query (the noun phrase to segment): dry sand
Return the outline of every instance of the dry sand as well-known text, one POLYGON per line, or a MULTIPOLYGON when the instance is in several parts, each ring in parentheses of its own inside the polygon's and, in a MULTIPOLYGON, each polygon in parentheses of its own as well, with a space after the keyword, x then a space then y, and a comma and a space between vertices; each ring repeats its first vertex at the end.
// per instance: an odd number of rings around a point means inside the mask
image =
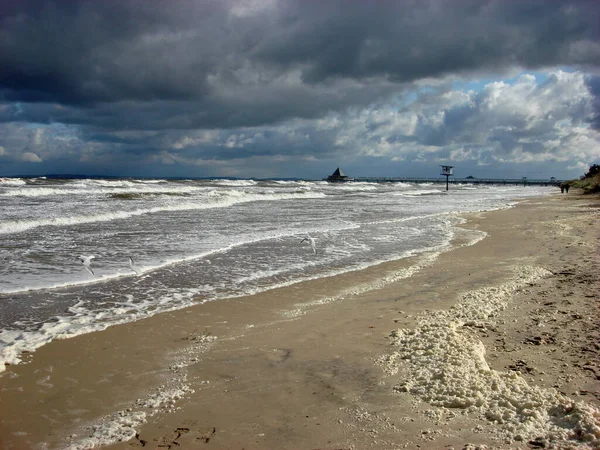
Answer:
POLYGON ((599 198, 572 194, 530 199, 510 209, 466 216, 465 233, 458 233, 452 250, 379 266, 372 269, 274 290, 260 295, 205 304, 50 344, 38 350, 25 364, 9 367, 0 377, 0 449, 58 448, 87 448, 121 438, 125 440, 106 448, 307 449, 351 449, 600 448, 600 406, 599 221, 599 198), (464 245, 469 239, 488 236, 474 245, 464 245))

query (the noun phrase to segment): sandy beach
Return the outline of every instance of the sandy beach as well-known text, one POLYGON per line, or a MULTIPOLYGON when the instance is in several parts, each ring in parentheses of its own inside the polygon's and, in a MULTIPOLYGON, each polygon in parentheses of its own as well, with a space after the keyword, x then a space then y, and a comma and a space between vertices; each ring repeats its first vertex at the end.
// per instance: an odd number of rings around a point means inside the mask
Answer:
POLYGON ((0 449, 78 449, 91 447, 169 449, 453 449, 600 448, 600 228, 600 199, 572 192, 525 200, 510 209, 468 215, 449 249, 330 278, 310 281, 256 295, 207 303, 46 345, 27 358, 25 364, 9 366, 0 375, 0 449))

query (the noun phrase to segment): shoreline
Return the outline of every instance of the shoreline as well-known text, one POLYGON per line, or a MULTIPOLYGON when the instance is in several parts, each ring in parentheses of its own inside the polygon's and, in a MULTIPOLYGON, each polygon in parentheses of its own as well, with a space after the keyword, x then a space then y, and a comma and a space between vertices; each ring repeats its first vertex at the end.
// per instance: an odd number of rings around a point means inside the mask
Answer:
MULTIPOLYGON (((463 327, 468 338, 482 343, 490 371, 507 373, 539 389, 562 389, 562 394, 598 410, 598 348, 593 348, 598 318, 596 303, 598 282, 588 275, 598 271, 598 237, 592 225, 598 219, 598 198, 554 195, 522 201, 510 209, 461 215, 469 220, 459 227, 489 234, 473 246, 459 247, 439 255, 432 263, 392 283, 333 302, 318 301, 350 285, 373 282, 387 273, 410 269, 421 257, 415 257, 379 267, 286 287, 253 296, 207 303, 49 344, 37 350, 30 364, 9 367, 0 379, 0 447, 5 448, 65 448, 85 448, 93 443, 88 436, 109 440, 118 437, 134 439, 107 448, 177 446, 189 449, 206 442, 213 448, 413 448, 439 448, 474 443, 500 448, 522 448, 539 437, 522 434, 520 441, 498 431, 504 425, 482 417, 475 409, 431 405, 431 399, 402 391, 397 374, 410 366, 401 362, 396 373, 386 372, 380 362, 394 352, 394 338, 389 335, 397 330, 418 330, 425 311, 449 311, 465 293, 504 285, 512 279, 515 267, 539 267, 549 271, 536 279, 526 279, 510 292, 506 304, 482 323, 463 327), (92 428, 92 424, 108 413, 114 426, 92 428), (578 351, 567 344, 578 341, 578 351), (568 317, 573 331, 564 326, 568 317)), ((600 438, 581 435, 572 442, 582 448, 600 438)), ((597 421, 588 435, 600 430, 597 421)))
MULTIPOLYGON (((207 302, 229 300, 242 297, 249 298, 260 297, 262 293, 273 290, 284 289, 290 286, 318 282, 320 278, 329 280, 341 277, 350 282, 356 273, 359 278, 361 272, 386 271, 385 267, 393 266, 417 258, 422 255, 432 255, 451 250, 452 244, 449 242, 434 248, 425 249, 421 248, 407 252, 398 259, 383 259, 376 261, 364 262, 359 266, 339 266, 325 274, 300 277, 274 284, 261 290, 231 295, 223 294, 221 298, 207 299, 198 294, 178 305, 166 307, 158 307, 151 312, 145 312, 134 318, 114 315, 95 322, 91 316, 82 316, 86 319, 92 319, 85 327, 72 327, 68 326, 73 320, 73 316, 58 315, 49 319, 40 329, 44 329, 44 333, 37 331, 7 331, 7 342, 12 344, 0 350, 0 376, 7 366, 19 365, 23 358, 27 359, 40 348, 55 340, 68 339, 81 335, 103 331, 110 327, 127 324, 161 314, 197 306, 207 302), (59 324, 55 332, 45 327, 55 323, 59 324)), ((22 294, 32 291, 40 295, 47 289, 67 289, 84 285, 95 285, 100 291, 104 284, 125 277, 132 278, 134 274, 117 274, 80 282, 53 285, 46 288, 24 289, 4 292, 4 294, 22 294)), ((466 219, 461 218, 458 213, 451 213, 449 222, 457 222, 450 225, 451 235, 466 233, 459 225, 466 219)), ((462 242, 466 237, 459 238, 455 236, 450 238, 451 242, 462 242)), ((378 285, 391 282, 390 276, 386 276, 378 285)), ((170 262, 160 266, 152 266, 152 270, 174 264, 170 262)), ((360 287, 364 290, 371 290, 377 288, 373 285, 360 287)), ((207 256, 208 252, 190 258, 190 260, 207 256)), ((471 245, 477 240, 486 237, 483 235, 469 243, 457 245, 471 245)), ((410 273, 398 275, 402 278, 411 274, 410 273)), ((497 209, 509 208, 513 206, 505 206, 497 209)), ((354 290, 351 294, 356 295, 358 291, 354 290)))

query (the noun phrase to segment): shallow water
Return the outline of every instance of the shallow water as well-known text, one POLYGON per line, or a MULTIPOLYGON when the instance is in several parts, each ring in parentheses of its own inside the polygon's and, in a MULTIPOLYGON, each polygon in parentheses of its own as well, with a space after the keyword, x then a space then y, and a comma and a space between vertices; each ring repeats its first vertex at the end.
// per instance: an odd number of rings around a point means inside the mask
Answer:
POLYGON ((112 179, 62 180, 40 178, 36 179, 0 179, 0 362, 18 363, 19 352, 34 349, 58 337, 72 336, 200 302, 250 294, 301 281, 359 269, 444 247, 452 238, 457 213, 508 207, 518 199, 552 192, 548 187, 454 185, 447 193, 444 184, 368 183, 335 184, 309 181, 155 180, 112 179), (91 254, 94 276, 86 271, 77 257, 91 254), (307 241, 300 243, 307 233, 316 240, 316 255, 307 241), (133 257, 138 274, 129 265, 128 257, 133 257))

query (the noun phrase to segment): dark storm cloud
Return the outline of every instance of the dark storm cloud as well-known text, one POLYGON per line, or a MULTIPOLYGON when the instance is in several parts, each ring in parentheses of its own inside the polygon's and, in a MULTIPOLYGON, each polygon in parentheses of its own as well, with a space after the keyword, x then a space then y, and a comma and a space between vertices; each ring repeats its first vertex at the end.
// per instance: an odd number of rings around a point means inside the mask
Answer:
POLYGON ((206 26, 212 17, 223 12, 218 2, 189 3, 146 1, 104 1, 86 0, 74 1, 27 0, 16 2, 3 2, 1 7, 0 81, 5 99, 23 101, 49 101, 72 104, 128 99, 145 101, 157 98, 184 98, 202 93, 206 72, 216 56, 205 53, 212 46, 202 46, 186 37, 186 33, 196 30, 195 38, 207 37, 211 27, 206 26), (202 15, 204 20, 193 27, 186 15, 177 8, 178 4, 193 9, 194 15, 202 15))
POLYGON ((173 174, 244 175, 296 176, 299 168, 319 174, 323 162, 353 161, 356 167, 386 168, 408 164, 425 166, 451 160, 466 164, 514 164, 563 160, 577 171, 600 153, 597 131, 600 127, 600 84, 598 76, 600 65, 600 7, 594 1, 490 0, 322 0, 24 0, 0 3, 0 162, 13 164, 15 173, 35 162, 39 170, 90 170, 95 167, 107 172, 162 174, 163 168, 174 168, 173 174))
POLYGON ((388 95, 392 87, 386 83, 382 85, 362 86, 348 86, 343 88, 319 89, 310 89, 300 86, 288 89, 261 87, 251 88, 234 93, 235 89, 231 88, 225 97, 181 100, 165 99, 155 99, 148 101, 131 101, 99 102, 83 105, 44 103, 34 103, 22 104, 18 109, 13 105, 0 110, 0 121, 23 121, 39 123, 61 122, 66 124, 88 126, 106 130, 119 129, 153 130, 170 129, 231 128, 243 126, 259 126, 279 122, 293 117, 312 118, 333 110, 341 110, 352 104, 366 105, 375 99, 388 95))
POLYGON ((377 2, 336 0, 327 2, 289 2, 278 14, 276 27, 268 40, 261 43, 258 54, 272 62, 288 67, 295 64, 305 67, 304 78, 311 83, 334 77, 354 77, 385 76, 397 81, 411 81, 416 79, 478 70, 495 69, 517 66, 531 69, 559 64, 600 65, 600 56, 597 52, 592 56, 582 49, 599 38, 599 7, 592 2, 550 2, 543 0, 523 1, 417 1, 377 2))
POLYGON ((500 72, 513 67, 538 68, 557 65, 599 66, 599 8, 595 2, 501 1, 307 1, 263 2, 209 1, 27 0, 0 4, 0 100, 27 104, 19 114, 4 111, 0 117, 4 121, 62 122, 110 129, 201 128, 258 126, 296 117, 311 118, 352 106, 363 106, 399 89, 399 85, 423 78, 495 70, 500 72))

